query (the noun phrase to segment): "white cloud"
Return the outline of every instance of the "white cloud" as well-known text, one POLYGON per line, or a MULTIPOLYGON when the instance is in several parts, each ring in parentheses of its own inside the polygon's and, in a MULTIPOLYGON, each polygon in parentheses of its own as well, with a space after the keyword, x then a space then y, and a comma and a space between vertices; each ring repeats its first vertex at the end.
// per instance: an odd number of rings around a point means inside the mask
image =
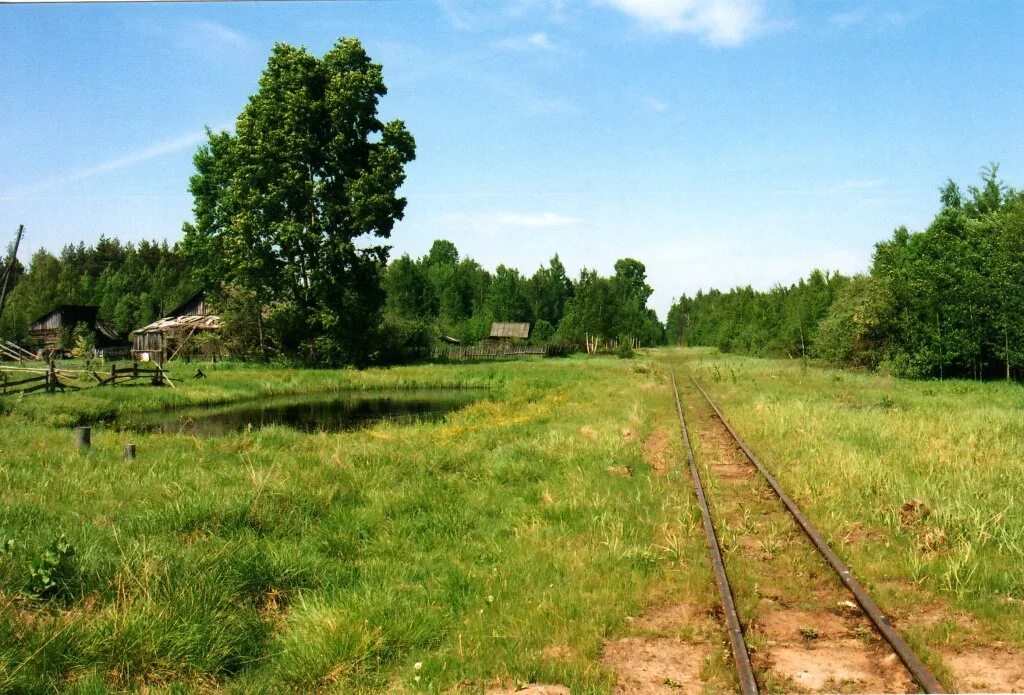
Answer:
POLYGON ((42 192, 112 172, 131 167, 140 163, 186 149, 195 147, 206 140, 206 131, 195 131, 173 139, 160 142, 94 165, 59 175, 53 178, 16 188, 0 193, 0 198, 8 199, 32 196, 42 192))
POLYGON ((536 51, 552 52, 556 50, 556 46, 551 40, 546 32, 538 32, 527 35, 510 37, 498 41, 493 44, 496 49, 527 52, 536 51))
POLYGON ((694 35, 714 46, 739 46, 765 30, 764 15, 760 0, 603 0, 608 4, 637 19, 651 28, 670 33, 682 33, 694 35))

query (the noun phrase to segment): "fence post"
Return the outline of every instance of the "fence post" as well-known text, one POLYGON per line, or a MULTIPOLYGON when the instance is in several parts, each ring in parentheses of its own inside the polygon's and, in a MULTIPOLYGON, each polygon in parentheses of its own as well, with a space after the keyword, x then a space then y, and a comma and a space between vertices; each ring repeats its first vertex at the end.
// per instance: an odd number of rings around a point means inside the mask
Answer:
POLYGON ((81 449, 88 449, 91 445, 91 427, 75 427, 75 438, 76 448, 81 449))
POLYGON ((136 455, 136 445, 133 443, 129 443, 124 445, 123 458, 126 461, 135 459, 136 455))
POLYGON ((132 366, 132 378, 137 380, 138 376, 138 363, 135 361, 133 361, 132 366))
POLYGON ((111 364, 110 373, 110 381, 111 385, 116 385, 117 370, 116 361, 111 364))

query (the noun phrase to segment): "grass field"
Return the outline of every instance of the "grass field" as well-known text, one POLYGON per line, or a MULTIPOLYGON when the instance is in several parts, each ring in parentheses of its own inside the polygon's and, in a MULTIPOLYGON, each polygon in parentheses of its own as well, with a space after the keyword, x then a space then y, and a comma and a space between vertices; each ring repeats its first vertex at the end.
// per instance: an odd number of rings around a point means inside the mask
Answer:
MULTIPOLYGON (((580 693, 607 692, 614 676, 595 662, 605 636, 624 629, 626 616, 691 584, 703 585, 703 542, 689 530, 693 516, 689 490, 677 475, 657 475, 644 457, 644 443, 655 427, 671 420, 671 400, 663 378, 651 361, 601 358, 333 372, 202 366, 210 378, 163 389, 122 387, 4 400, 8 413, 0 419, 0 495, 4 496, 0 533, 14 544, 0 559, 0 689, 16 692, 103 692, 159 686, 171 692, 201 689, 258 692, 318 690, 340 692, 483 690, 486 684, 540 681, 564 683, 580 693), (476 403, 439 424, 381 425, 359 432, 309 435, 274 427, 215 439, 123 433, 97 425, 90 452, 73 451, 71 425, 159 407, 342 388, 419 387, 483 386, 492 389, 495 399, 476 403), (32 569, 62 535, 74 546, 74 556, 56 561, 54 586, 41 599, 32 597, 32 569), (121 446, 131 440, 139 447, 136 461, 121 461, 121 446)), ((674 460, 674 450, 655 452, 660 467, 674 460)))
MULTIPOLYGON (((606 640, 631 631, 629 617, 679 599, 709 609, 717 599, 679 442, 666 368, 692 369, 735 425, 930 662, 941 664, 942 649, 995 644, 1024 646, 1024 512, 1019 505, 1024 494, 1024 393, 1018 385, 910 381, 677 349, 628 360, 607 357, 330 372, 202 364, 209 378, 166 388, 118 388, 4 399, 0 431, 0 691, 97 693, 154 689, 169 692, 483 692, 490 687, 532 682, 563 683, 575 693, 609 693, 617 675, 599 661, 606 640), (485 387, 493 394, 436 424, 380 425, 362 431, 308 435, 277 426, 213 439, 121 432, 105 425, 122 415, 169 407, 341 389, 485 387), (96 422, 91 451, 73 450, 72 425, 96 422), (122 462, 121 449, 130 440, 138 445, 138 459, 122 462), (940 619, 914 621, 928 610, 940 619), (56 546, 63 536, 75 552, 56 546)), ((718 685, 733 682, 723 636, 712 631, 686 637, 714 643, 701 676, 718 685)), ((182 365, 176 375, 187 378, 196 368, 182 365)))

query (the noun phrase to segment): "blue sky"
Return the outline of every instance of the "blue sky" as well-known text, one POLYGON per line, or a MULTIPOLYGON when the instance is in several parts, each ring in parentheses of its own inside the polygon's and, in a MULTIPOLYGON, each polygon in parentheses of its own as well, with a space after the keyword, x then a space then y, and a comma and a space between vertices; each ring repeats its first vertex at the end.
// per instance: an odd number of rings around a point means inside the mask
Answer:
POLYGON ((573 273, 585 265, 609 274, 615 259, 629 255, 645 262, 655 293, 652 302, 663 317, 671 298, 703 288, 792 282, 815 266, 851 272, 867 269, 873 245, 900 224, 920 229, 935 214, 938 188, 947 177, 973 184, 982 165, 998 160, 1007 183, 1020 187, 1024 178, 1024 2, 812 2, 753 0, 417 0, 376 2, 0 5, 0 244, 25 223, 24 261, 35 248, 94 241, 101 235, 177 240, 192 208, 186 185, 205 126, 229 128, 255 86, 274 41, 302 44, 320 55, 340 36, 358 36, 383 69, 390 92, 381 104, 384 117, 405 119, 419 146, 403 190, 410 203, 393 236, 394 253, 423 254, 434 238, 445 237, 490 269, 503 262, 529 273, 557 252, 573 273))

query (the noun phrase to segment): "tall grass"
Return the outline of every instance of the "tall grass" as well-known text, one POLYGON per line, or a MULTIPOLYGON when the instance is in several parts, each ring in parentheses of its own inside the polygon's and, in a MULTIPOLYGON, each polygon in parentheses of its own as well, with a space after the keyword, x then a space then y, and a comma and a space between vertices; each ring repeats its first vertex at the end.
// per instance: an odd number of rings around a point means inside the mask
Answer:
MULTIPOLYGON (((1016 384, 961 381, 902 381, 883 376, 813 367, 796 361, 754 359, 693 350, 685 353, 685 362, 790 493, 885 603, 905 616, 936 602, 969 611, 992 639, 1024 643, 1024 495, 1024 388, 1016 384)), ((953 644, 967 633, 950 630, 942 637, 953 644)))
MULTIPOLYGON (((603 640, 651 602, 679 596, 714 602, 701 537, 689 531, 695 518, 685 477, 655 475, 641 455, 642 441, 653 429, 672 422, 671 397, 660 372, 623 360, 600 358, 348 371, 202 367, 209 379, 180 381, 177 389, 120 387, 11 400, 0 424, 0 545, 11 550, 0 550, 0 692, 128 692, 146 686, 177 692, 224 689, 241 692, 353 692, 481 690, 487 682, 561 681, 578 693, 607 692, 614 678, 595 661, 603 640), (492 388, 496 397, 451 414, 442 423, 383 424, 358 432, 304 434, 278 426, 210 439, 164 434, 130 434, 100 425, 94 429, 92 450, 72 450, 70 425, 172 406, 346 388, 414 388, 464 386, 492 388), (76 551, 61 569, 61 589, 45 597, 31 596, 32 569, 48 546, 64 533, 76 551), (123 462, 120 450, 129 439, 138 445, 138 459, 123 462), (609 467, 629 468, 630 477, 609 473, 609 467)), ((185 378, 194 365, 175 372, 185 378)))

